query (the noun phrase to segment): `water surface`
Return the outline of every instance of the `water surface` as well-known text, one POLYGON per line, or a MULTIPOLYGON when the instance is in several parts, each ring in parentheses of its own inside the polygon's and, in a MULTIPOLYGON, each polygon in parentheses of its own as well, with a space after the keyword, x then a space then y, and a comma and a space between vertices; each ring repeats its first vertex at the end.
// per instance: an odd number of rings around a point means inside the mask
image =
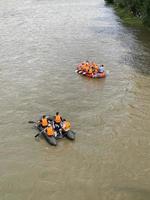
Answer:
POLYGON ((150 162, 149 158, 150 146, 149 132, 150 128, 150 41, 150 33, 146 30, 125 27, 110 7, 106 7, 102 0, 85 1, 81 0, 25 0, 0 0, 0 7, 0 95, 0 107, 1 111, 0 132, 0 199, 5 200, 48 200, 71 200, 92 200, 150 200, 150 162), (36 120, 41 113, 48 112, 53 115, 56 111, 60 111, 63 116, 71 121, 73 130, 77 132, 77 137, 75 143, 65 140, 59 141, 57 148, 50 146, 44 140, 34 141, 34 136, 37 132, 28 124, 28 120, 36 120), (103 63, 111 74, 105 79, 93 80, 82 77, 75 73, 76 64, 87 59, 99 63, 103 63))

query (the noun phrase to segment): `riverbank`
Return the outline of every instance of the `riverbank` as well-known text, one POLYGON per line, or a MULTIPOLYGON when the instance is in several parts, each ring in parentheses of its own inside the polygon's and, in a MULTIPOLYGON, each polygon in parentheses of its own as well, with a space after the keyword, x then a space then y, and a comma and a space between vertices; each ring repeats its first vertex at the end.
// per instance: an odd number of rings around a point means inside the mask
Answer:
POLYGON ((124 24, 131 26, 142 27, 148 29, 150 29, 150 18, 149 14, 150 6, 150 2, 146 0, 145 0, 142 2, 134 3, 136 2, 129 1, 128 3, 124 0, 119 1, 117 0, 116 1, 112 0, 105 0, 106 4, 111 5, 114 9, 116 13, 122 20, 124 24))
POLYGON ((142 19, 138 17, 136 17, 130 12, 125 9, 126 8, 121 8, 115 5, 113 5, 113 7, 117 15, 122 19, 123 23, 127 24, 126 25, 138 27, 146 27, 143 23, 142 19))

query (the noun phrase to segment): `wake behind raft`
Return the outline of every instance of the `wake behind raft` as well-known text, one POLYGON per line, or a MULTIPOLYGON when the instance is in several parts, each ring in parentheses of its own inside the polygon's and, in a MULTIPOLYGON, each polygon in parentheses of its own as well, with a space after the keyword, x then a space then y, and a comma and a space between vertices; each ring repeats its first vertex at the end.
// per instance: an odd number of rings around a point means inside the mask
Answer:
POLYGON ((40 136, 44 137, 45 140, 51 145, 56 146, 57 144, 57 140, 60 139, 66 138, 70 140, 75 140, 75 136, 76 134, 75 132, 71 130, 71 127, 67 128, 64 127, 66 126, 64 126, 66 122, 65 118, 64 121, 63 119, 59 126, 58 125, 54 123, 54 118, 53 118, 48 115, 44 115, 44 118, 47 120, 48 124, 46 128, 44 128, 42 127, 40 122, 42 118, 38 121, 37 122, 33 121, 29 121, 28 123, 30 123, 34 124, 34 128, 38 130, 38 132, 35 136, 35 138, 40 136), (53 134, 49 134, 47 130, 49 129, 47 128, 51 128, 53 130, 53 134))
POLYGON ((79 64, 78 64, 77 68, 75 72, 77 72, 77 73, 90 78, 104 78, 108 75, 108 71, 106 72, 104 68, 104 65, 103 64, 99 66, 94 62, 85 61, 83 62, 79 64))

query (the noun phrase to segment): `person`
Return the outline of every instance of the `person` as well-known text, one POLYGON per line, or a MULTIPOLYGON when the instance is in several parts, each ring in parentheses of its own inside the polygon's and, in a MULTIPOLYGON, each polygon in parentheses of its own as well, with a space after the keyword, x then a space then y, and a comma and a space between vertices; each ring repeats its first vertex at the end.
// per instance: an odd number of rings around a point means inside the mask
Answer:
POLYGON ((85 63, 88 68, 90 65, 90 63, 87 59, 85 63))
POLYGON ((86 64, 84 62, 81 67, 81 71, 84 72, 86 67, 86 64))
POLYGON ((90 63, 88 61, 85 65, 85 67, 84 72, 87 73, 88 73, 88 71, 90 67, 90 63))
POLYGON ((92 62, 92 65, 94 69, 94 73, 97 73, 99 68, 98 69, 98 65, 94 62, 92 62))
POLYGON ((92 76, 93 70, 91 66, 88 71, 88 73, 91 77, 92 76))
POLYGON ((49 137, 56 135, 55 134, 55 132, 51 124, 47 124, 49 125, 43 130, 46 132, 49 137))
POLYGON ((91 69, 92 67, 92 74, 95 74, 95 69, 92 65, 91 69))
POLYGON ((47 120, 46 115, 45 116, 44 114, 39 122, 42 128, 46 128, 48 125, 48 118, 47 120))
POLYGON ((62 118, 60 114, 58 113, 60 112, 56 112, 56 115, 54 117, 54 123, 60 125, 61 121, 62 123, 62 118))
POLYGON ((99 72, 102 73, 104 72, 104 65, 103 64, 99 66, 99 72))
POLYGON ((54 121, 53 126, 55 130, 58 134, 61 134, 61 129, 62 129, 61 125, 62 119, 61 114, 60 116, 59 112, 56 112, 56 115, 54 117, 54 121))
POLYGON ((69 121, 66 121, 66 119, 63 119, 62 124, 62 131, 65 132, 69 131, 71 127, 71 125, 69 121))

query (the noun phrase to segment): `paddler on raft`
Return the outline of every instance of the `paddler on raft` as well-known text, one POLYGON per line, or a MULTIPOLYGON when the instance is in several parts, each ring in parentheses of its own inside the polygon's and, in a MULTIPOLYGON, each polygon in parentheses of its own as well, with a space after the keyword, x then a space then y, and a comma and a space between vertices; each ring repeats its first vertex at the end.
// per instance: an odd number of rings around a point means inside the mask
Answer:
POLYGON ((48 120, 46 116, 47 115, 43 115, 41 119, 40 119, 38 123, 39 123, 39 124, 43 129, 47 127, 48 125, 48 120))
POLYGON ((62 122, 62 132, 64 133, 70 130, 71 129, 71 125, 70 122, 65 119, 63 119, 62 122))
POLYGON ((56 112, 56 113, 55 117, 54 115, 53 126, 55 130, 58 134, 58 135, 63 136, 63 134, 64 134, 68 131, 70 130, 71 126, 70 122, 65 119, 62 119, 62 116, 58 113, 60 112, 56 112))
POLYGON ((47 133, 48 137, 54 136, 57 136, 57 134, 53 128, 53 127, 49 122, 48 126, 43 130, 47 133))
POLYGON ((53 126, 56 131, 59 135, 62 135, 62 128, 61 124, 62 122, 62 118, 60 114, 58 113, 60 112, 56 112, 56 113, 53 119, 53 126))

